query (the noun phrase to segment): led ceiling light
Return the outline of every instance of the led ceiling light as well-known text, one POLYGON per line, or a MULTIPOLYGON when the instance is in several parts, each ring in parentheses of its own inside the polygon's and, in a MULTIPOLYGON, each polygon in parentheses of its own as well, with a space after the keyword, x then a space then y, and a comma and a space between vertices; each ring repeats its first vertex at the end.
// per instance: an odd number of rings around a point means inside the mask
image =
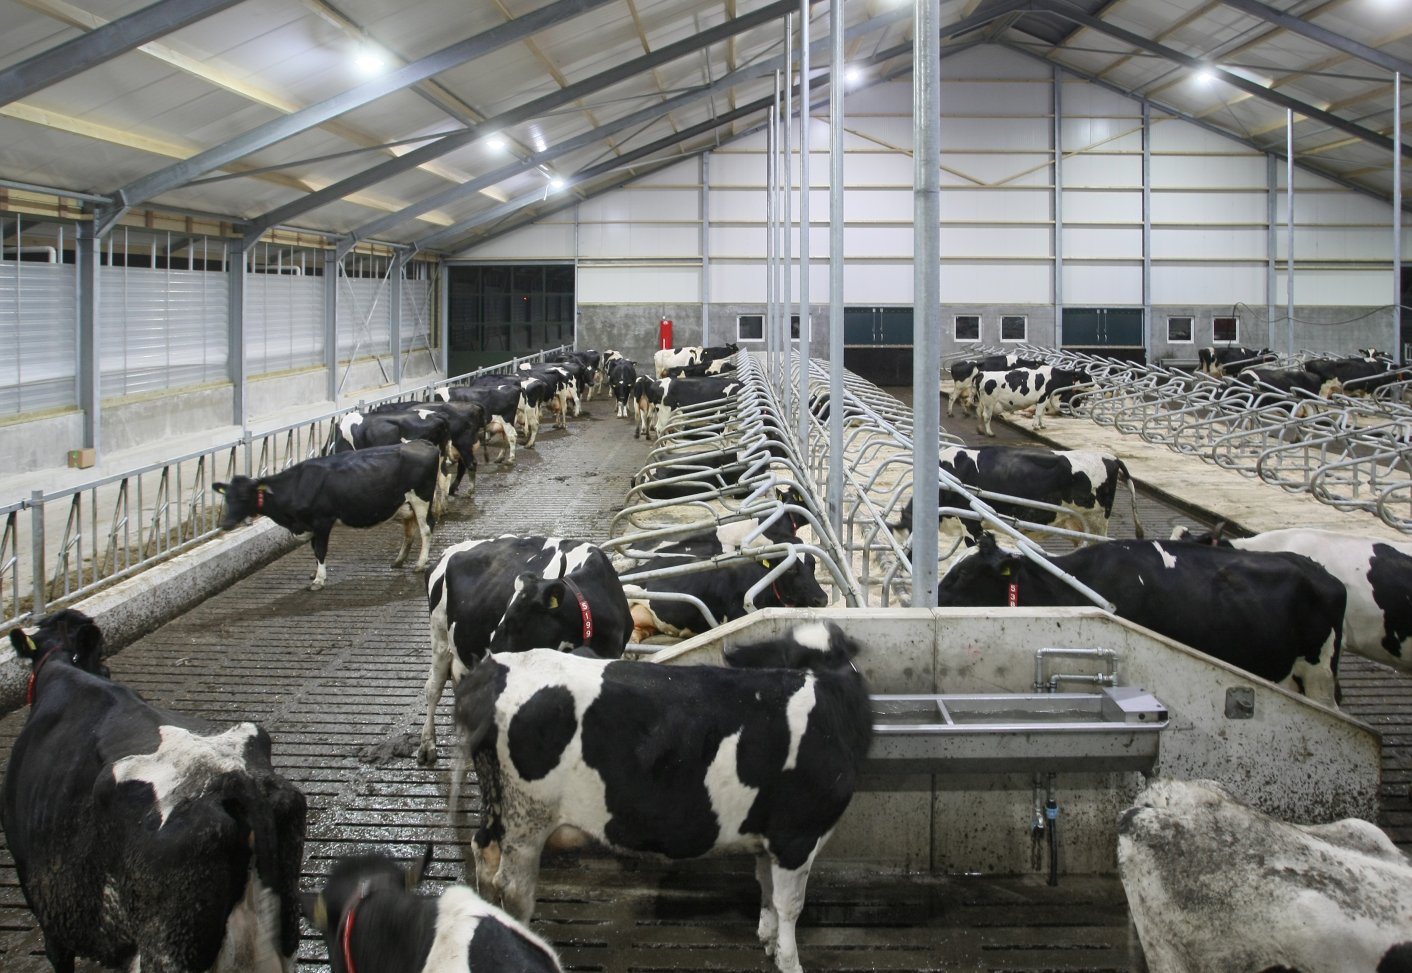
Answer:
POLYGON ((1197 81, 1203 85, 1213 83, 1216 79, 1216 74, 1213 68, 1207 65, 1203 65, 1197 69, 1194 76, 1197 81))
POLYGON ((385 55, 376 45, 364 40, 358 47, 354 57, 355 67, 362 73, 368 75, 380 74, 385 68, 387 63, 385 55))
POLYGON ((497 152, 505 150, 507 144, 503 136, 497 133, 489 136, 486 140, 486 146, 490 149, 497 152))
POLYGON ((863 67, 856 65, 847 65, 845 69, 844 76, 846 85, 857 85, 864 77, 865 73, 863 67))

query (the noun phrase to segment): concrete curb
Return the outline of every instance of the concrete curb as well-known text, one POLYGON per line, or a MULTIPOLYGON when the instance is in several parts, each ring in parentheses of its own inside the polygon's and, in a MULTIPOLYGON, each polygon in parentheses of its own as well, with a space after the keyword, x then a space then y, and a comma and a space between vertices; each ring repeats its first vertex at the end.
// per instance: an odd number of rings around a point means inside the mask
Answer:
MULTIPOLYGON (((165 563, 144 572, 71 606, 93 617, 103 632, 110 655, 145 635, 302 543, 272 521, 262 519, 237 531, 213 539, 165 563)), ((24 705, 29 671, 6 639, 0 645, 0 716, 24 705)))

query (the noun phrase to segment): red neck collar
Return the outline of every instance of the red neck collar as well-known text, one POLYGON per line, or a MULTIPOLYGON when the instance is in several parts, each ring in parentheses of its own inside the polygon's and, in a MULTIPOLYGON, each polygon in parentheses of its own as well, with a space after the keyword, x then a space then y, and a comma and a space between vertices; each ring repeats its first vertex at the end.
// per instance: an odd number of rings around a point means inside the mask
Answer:
POLYGON ((342 955, 347 973, 356 973, 351 946, 351 939, 357 908, 368 894, 369 890, 366 880, 360 884, 353 902, 346 911, 341 939, 342 955))
POLYGON ((582 640, 580 644, 588 646, 593 635, 593 619, 590 605, 580 589, 574 581, 566 575, 561 579, 577 600, 582 622, 582 640))
POLYGON ((63 646, 55 646, 45 651, 35 663, 32 668, 27 687, 26 705, 32 706, 34 701, 38 678, 40 671, 54 653, 60 650, 63 646))

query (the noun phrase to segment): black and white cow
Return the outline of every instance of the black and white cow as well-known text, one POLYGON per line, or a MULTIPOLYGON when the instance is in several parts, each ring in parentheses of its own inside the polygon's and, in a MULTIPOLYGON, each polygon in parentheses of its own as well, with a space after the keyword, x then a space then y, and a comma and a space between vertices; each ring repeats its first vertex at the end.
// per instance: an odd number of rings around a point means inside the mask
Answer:
POLYGON ((629 404, 636 402, 633 398, 633 389, 638 379, 634 362, 619 357, 608 365, 608 382, 611 394, 617 404, 616 415, 625 418, 629 417, 629 404))
POLYGON ((317 565, 309 590, 321 590, 325 584, 329 536, 335 523, 358 528, 373 527, 395 517, 403 524, 403 541, 392 567, 404 564, 414 534, 420 535, 420 550, 415 570, 426 568, 431 532, 445 505, 445 489, 452 467, 437 448, 424 440, 310 458, 274 475, 255 478, 237 476, 229 483, 215 483, 212 488, 226 499, 221 528, 227 531, 254 517, 265 516, 297 535, 309 535, 317 565))
POLYGON ((795 931, 813 861, 849 803, 873 733, 867 688, 852 660, 860 648, 832 623, 809 622, 774 640, 725 650, 726 667, 602 661, 540 650, 492 656, 456 688, 456 722, 484 794, 481 824, 471 843, 479 890, 523 920, 534 910, 540 853, 549 836, 564 825, 617 850, 683 859, 728 852, 753 853, 762 893, 758 936, 782 973, 801 973, 795 931))
POLYGON ((1405 854, 1374 824, 1353 818, 1317 825, 1288 824, 1235 800, 1226 789, 1211 781, 1157 779, 1148 785, 1119 819, 1118 864, 1132 918, 1150 973, 1235 973, 1241 971, 1412 973, 1412 868, 1405 854))
POLYGON ((700 377, 663 380, 663 393, 656 422, 656 427, 659 437, 666 429, 674 411, 732 396, 743 386, 729 377, 704 376, 700 377))
POLYGON ((76 956, 89 957, 106 966, 180 973, 291 973, 299 940, 298 898, 306 806, 303 793, 272 771, 269 736, 252 722, 222 727, 152 706, 130 689, 110 682, 101 664, 102 634, 87 615, 68 609, 44 620, 32 636, 12 630, 11 644, 32 666, 29 715, 12 749, 0 799, 0 819, 25 898, 43 933, 45 952, 56 973, 73 973, 76 956))
POLYGON ((488 443, 495 438, 504 442, 498 461, 504 464, 513 464, 517 440, 516 423, 522 409, 526 409, 523 391, 518 383, 519 379, 506 376, 485 376, 489 381, 475 382, 466 386, 446 386, 435 389, 436 396, 444 401, 467 401, 479 403, 486 410, 486 424, 483 431, 483 449, 489 462, 488 443))
POLYGON ((1304 368, 1325 380, 1337 379, 1346 394, 1367 396, 1377 389, 1394 383, 1412 380, 1412 371, 1395 368, 1391 362, 1383 358, 1354 356, 1343 358, 1316 358, 1305 362, 1304 368))
POLYGON ((469 493, 475 493, 476 477, 475 445, 480 441, 486 422, 487 412, 478 402, 438 401, 422 403, 400 402, 386 403, 364 412, 350 411, 341 417, 335 429, 334 453, 420 439, 433 443, 445 451, 448 458, 457 464, 457 471, 447 490, 448 495, 455 495, 463 478, 469 473, 469 493))
POLYGON ((668 349, 661 349, 654 353, 654 373, 656 377, 663 378, 671 368, 697 364, 702 360, 701 355, 704 350, 704 346, 685 346, 668 349))
MULTIPOLYGON (((1286 528, 1261 533, 1254 536, 1220 542, 1242 550, 1291 552, 1311 558, 1342 583, 1348 596, 1343 626, 1343 649, 1412 672, 1412 544, 1311 528, 1286 528)), ((1179 527, 1173 537, 1214 544, 1212 534, 1195 535, 1179 527)))
MULTIPOLYGON (((1214 657, 1329 706, 1334 706, 1346 595, 1339 581, 1310 559, 1291 553, 1244 551, 1180 541, 1113 540, 1049 559, 1052 564, 1115 603, 1116 614, 1214 657)), ((1087 605, 1083 596, 1021 554, 1000 550, 989 533, 983 534, 976 551, 955 563, 939 584, 938 604, 944 607, 1087 605)))
POLYGON ((634 435, 635 439, 645 435, 649 440, 655 437, 658 426, 657 418, 664 392, 674 380, 668 379, 658 379, 645 375, 639 375, 633 387, 632 394, 637 418, 634 435))
POLYGON ((1090 376, 1083 370, 1061 369, 1047 364, 1034 368, 1017 368, 1006 371, 977 371, 971 380, 976 399, 977 431, 993 437, 991 422, 996 413, 1034 407, 1034 428, 1041 429, 1044 412, 1051 409, 1057 414, 1058 403, 1067 400, 1077 388, 1090 382, 1090 376))
POLYGON ((1327 399, 1343 391, 1341 380, 1335 377, 1325 377, 1315 372, 1300 368, 1283 368, 1275 366, 1247 367, 1235 378, 1232 389, 1244 387, 1258 391, 1274 390, 1298 398, 1309 398, 1316 397, 1327 399))
POLYGON ((534 364, 527 363, 520 366, 520 376, 534 376, 552 387, 552 393, 545 403, 554 419, 556 428, 566 429, 569 415, 578 416, 580 412, 579 390, 583 369, 581 364, 574 360, 554 363, 534 364))
POLYGON ((1204 347, 1198 350, 1198 371, 1217 377, 1237 375, 1243 370, 1254 365, 1277 361, 1276 356, 1268 349, 1257 350, 1240 346, 1227 346, 1225 347, 1204 347))
POLYGON ((963 416, 974 411, 975 388, 972 380, 977 371, 1006 371, 1016 368, 1038 368, 1044 364, 1043 360, 1027 358, 1014 352, 1003 355, 993 355, 978 359, 965 359, 952 363, 949 370, 953 381, 953 387, 948 404, 947 415, 953 415, 955 406, 960 403, 963 416))
POLYGON ((406 869, 384 853, 346 856, 335 861, 320 893, 304 893, 302 903, 305 916, 324 938, 332 973, 399 971, 427 973, 492 973, 509 970, 518 973, 560 973, 562 968, 551 946, 502 910, 484 901, 467 885, 449 885, 438 897, 414 894, 431 857, 433 848, 428 844, 423 859, 406 869))
POLYGON ((677 378, 684 377, 698 377, 712 375, 722 375, 726 372, 735 370, 735 364, 725 359, 716 359, 712 361, 683 366, 674 366, 669 368, 665 377, 677 378))
MULTIPOLYGON (((939 450, 939 467, 971 488, 1057 505, 1071 512, 1066 516, 1050 511, 990 500, 985 500, 999 515, 1106 536, 1119 482, 1128 483, 1136 537, 1143 538, 1143 529, 1138 516, 1135 487, 1126 465, 1115 455, 1099 450, 1055 451, 1037 447, 985 446, 976 448, 946 447, 939 450)), ((913 526, 912 499, 907 500, 894 531, 900 544, 906 545, 913 526)), ((965 497, 943 485, 939 491, 939 507, 969 507, 965 497)), ((974 540, 984 528, 980 521, 964 519, 965 529, 974 540)))
POLYGON ((551 537, 504 535, 498 538, 466 541, 449 547, 427 577, 431 640, 431 664, 425 691, 427 713, 417 754, 418 761, 428 765, 436 760, 434 713, 448 677, 457 682, 489 652, 519 651, 532 648, 574 649, 584 645, 603 658, 620 658, 634 625, 621 584, 609 558, 594 544, 551 537))
MULTIPOLYGON (((685 639, 710 627, 692 603, 651 597, 655 593, 675 593, 693 596, 705 604, 718 623, 745 616, 745 596, 778 565, 779 559, 726 560, 707 569, 635 582, 630 580, 625 590, 633 623, 632 642, 640 642, 658 634, 685 639)), ((825 607, 829 598, 815 578, 815 560, 811 554, 801 552, 795 561, 755 598, 755 609, 770 607, 825 607)), ((633 574, 700 563, 701 557, 689 554, 662 554, 638 564, 627 573, 633 574)))

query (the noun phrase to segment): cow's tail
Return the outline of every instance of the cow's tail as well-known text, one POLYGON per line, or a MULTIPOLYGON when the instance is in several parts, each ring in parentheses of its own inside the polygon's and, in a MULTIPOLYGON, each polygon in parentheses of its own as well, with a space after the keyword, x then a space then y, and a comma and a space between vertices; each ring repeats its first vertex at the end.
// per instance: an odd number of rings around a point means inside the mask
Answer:
POLYGON ((229 912, 226 935, 211 973, 277 973, 290 970, 299 939, 299 904, 296 892, 302 861, 306 806, 303 794, 277 777, 253 777, 240 771, 225 774, 220 785, 221 807, 235 824, 235 832, 248 844, 251 854, 243 896, 229 912))
POLYGON ((1119 479, 1126 481, 1130 492, 1131 511, 1136 539, 1144 539, 1145 531, 1139 519, 1135 484, 1131 475, 1125 464, 1120 459, 1117 464, 1119 479))

